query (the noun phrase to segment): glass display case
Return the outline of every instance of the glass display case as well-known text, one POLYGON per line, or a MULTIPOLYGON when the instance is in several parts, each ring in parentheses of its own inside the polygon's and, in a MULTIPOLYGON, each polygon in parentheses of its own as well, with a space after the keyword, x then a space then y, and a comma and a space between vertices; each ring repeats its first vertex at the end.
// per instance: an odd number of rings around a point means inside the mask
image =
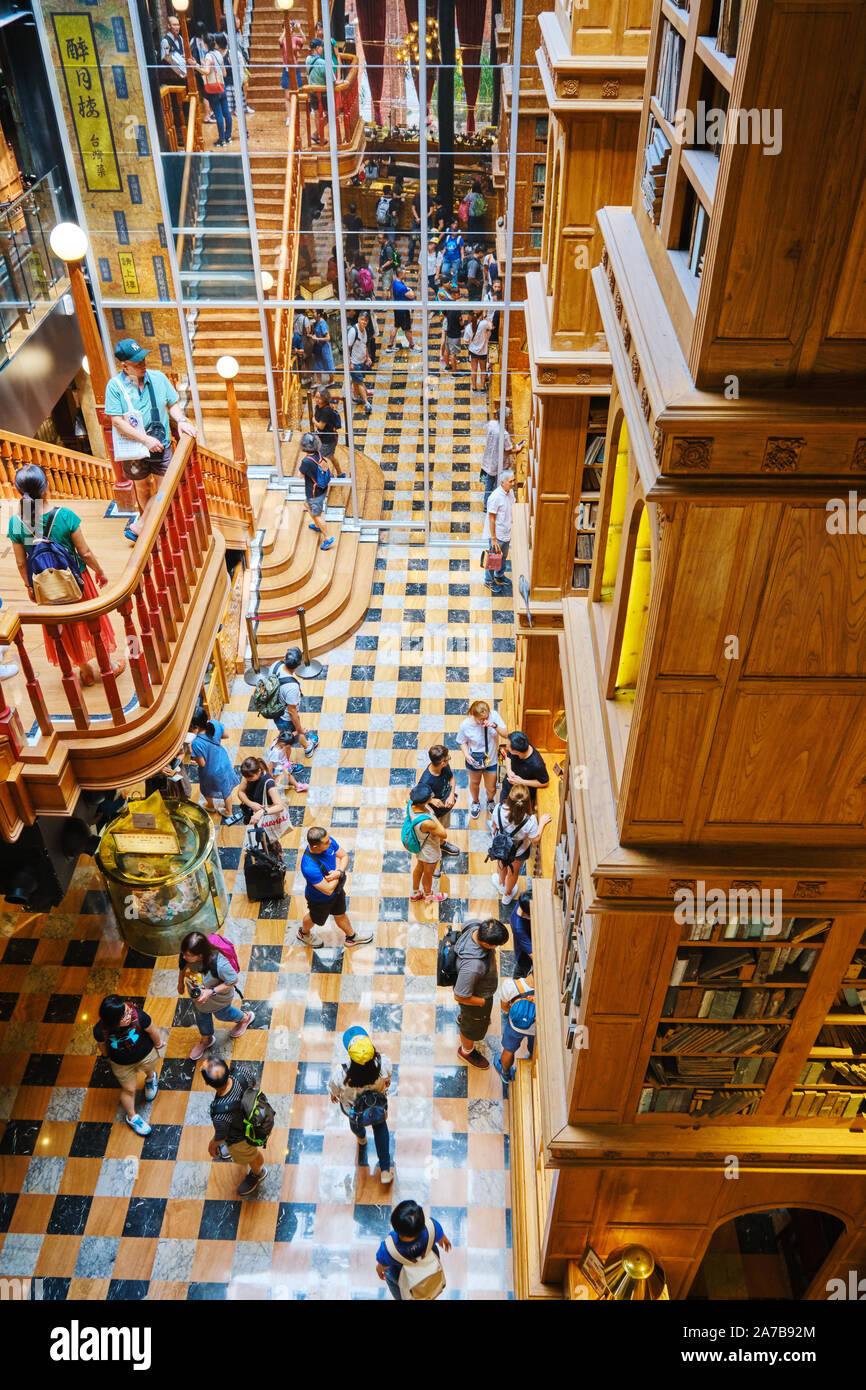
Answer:
POLYGON ((128 945, 149 956, 175 955, 185 934, 193 929, 207 934, 218 930, 227 916, 228 900, 217 851, 215 829, 205 809, 187 800, 165 801, 158 791, 146 799, 130 800, 126 811, 104 829, 95 859, 104 876, 121 935, 128 945))

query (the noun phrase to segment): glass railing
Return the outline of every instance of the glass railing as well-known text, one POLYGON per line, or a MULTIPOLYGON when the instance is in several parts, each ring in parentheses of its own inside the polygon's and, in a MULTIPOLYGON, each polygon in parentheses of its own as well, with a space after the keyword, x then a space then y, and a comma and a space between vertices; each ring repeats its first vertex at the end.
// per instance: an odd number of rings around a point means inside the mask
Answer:
POLYGON ((57 168, 53 169, 12 201, 0 206, 0 367, 8 360, 22 338, 33 330, 67 285, 65 267, 51 252, 49 245, 50 230, 60 221, 68 220, 71 215, 67 198, 57 168))

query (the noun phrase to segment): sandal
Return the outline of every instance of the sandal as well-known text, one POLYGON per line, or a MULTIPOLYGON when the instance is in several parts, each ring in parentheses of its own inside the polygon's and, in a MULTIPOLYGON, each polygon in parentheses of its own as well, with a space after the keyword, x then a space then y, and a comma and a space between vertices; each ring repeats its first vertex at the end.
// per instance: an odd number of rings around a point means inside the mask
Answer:
POLYGON ((444 901, 448 895, 444 892, 440 892, 425 896, 424 901, 428 903, 444 901))
POLYGON ((422 890, 418 890, 417 892, 412 892, 409 896, 410 900, 420 900, 424 895, 422 890))

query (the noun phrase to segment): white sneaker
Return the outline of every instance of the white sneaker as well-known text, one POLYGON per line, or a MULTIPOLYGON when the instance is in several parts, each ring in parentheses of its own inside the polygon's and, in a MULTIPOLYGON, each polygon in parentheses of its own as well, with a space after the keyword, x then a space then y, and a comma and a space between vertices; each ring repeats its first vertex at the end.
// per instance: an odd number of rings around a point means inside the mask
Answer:
POLYGON ((393 1183, 393 1168, 380 1172, 380 1180, 383 1185, 387 1185, 393 1183))
POLYGON ((479 802, 475 801, 471 803, 470 810, 470 818, 475 819, 480 815, 480 806, 479 802))
POLYGON ((287 116, 285 122, 286 127, 289 127, 291 123, 291 118, 287 116))
POLYGON ((10 679, 20 673, 18 665, 9 663, 0 665, 0 680, 10 679))
POLYGON ((492 873, 490 876, 491 881, 498 894, 501 895, 502 891, 503 891, 500 878, 498 873, 492 873))

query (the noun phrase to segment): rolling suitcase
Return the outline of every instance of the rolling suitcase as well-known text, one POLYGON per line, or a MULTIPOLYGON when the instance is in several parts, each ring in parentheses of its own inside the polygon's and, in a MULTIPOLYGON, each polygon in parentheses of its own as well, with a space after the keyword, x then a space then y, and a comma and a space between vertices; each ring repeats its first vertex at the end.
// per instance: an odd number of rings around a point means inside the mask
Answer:
POLYGON ((286 873, 281 854, 274 853, 268 846, 264 836, 259 832, 249 831, 243 862, 243 870, 247 897, 252 901, 264 901, 278 899, 285 896, 286 873))

